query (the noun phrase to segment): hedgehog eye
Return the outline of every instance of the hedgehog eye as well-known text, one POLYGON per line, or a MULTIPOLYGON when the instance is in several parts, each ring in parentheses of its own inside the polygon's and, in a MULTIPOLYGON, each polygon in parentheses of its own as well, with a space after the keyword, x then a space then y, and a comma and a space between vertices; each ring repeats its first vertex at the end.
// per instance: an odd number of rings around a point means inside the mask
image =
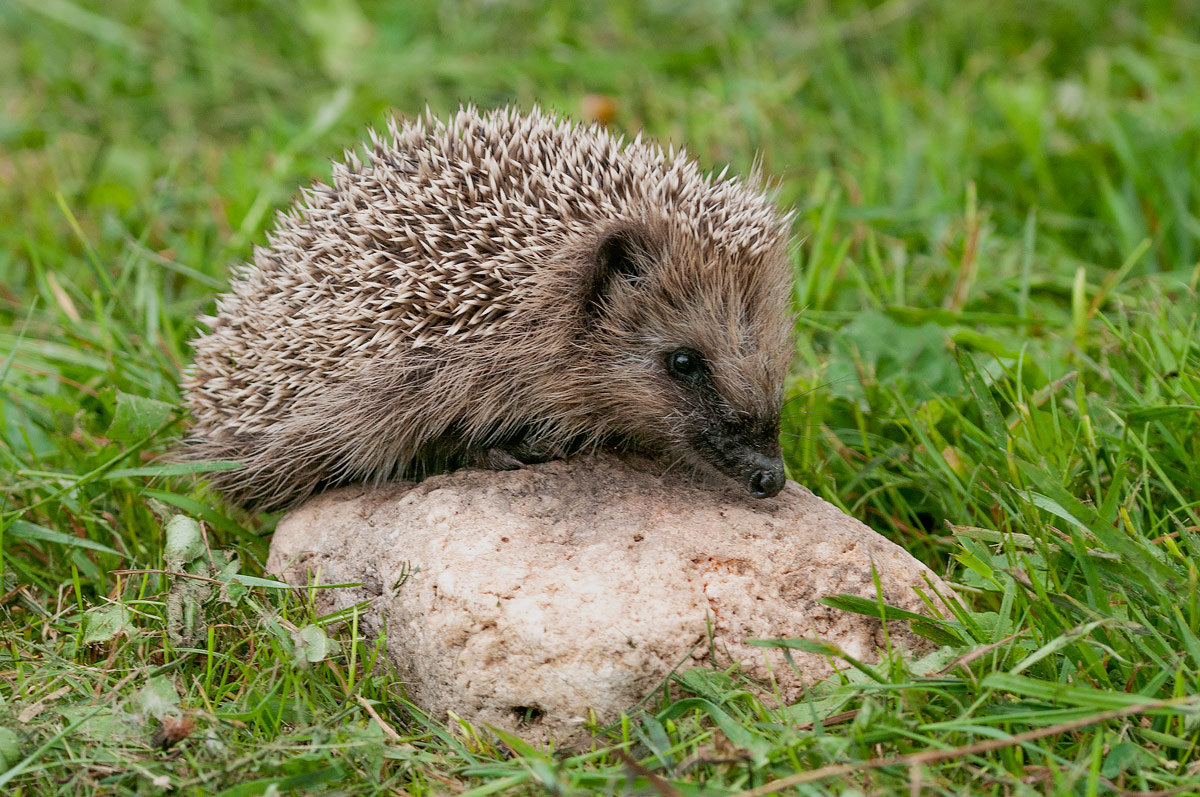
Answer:
POLYGON ((672 377, 682 381, 694 382, 704 377, 708 371, 703 355, 691 349, 683 348, 670 352, 665 359, 668 372, 672 377))

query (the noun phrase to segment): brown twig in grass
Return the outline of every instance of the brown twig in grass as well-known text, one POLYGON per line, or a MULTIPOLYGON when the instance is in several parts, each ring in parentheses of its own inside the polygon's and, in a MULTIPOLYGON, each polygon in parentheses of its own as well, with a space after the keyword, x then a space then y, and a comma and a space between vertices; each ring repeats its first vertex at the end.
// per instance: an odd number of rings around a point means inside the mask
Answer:
POLYGON ((970 290, 977 276, 979 264, 977 254, 982 228, 982 224, 977 207, 975 186, 973 182, 968 185, 968 205, 966 217, 966 240, 952 291, 945 308, 955 312, 960 311, 967 301, 970 290))
POLYGON ((1025 635, 1023 630, 995 642, 979 647, 965 653, 940 670, 936 671, 934 675, 945 675, 957 667, 962 667, 969 673, 969 669, 966 665, 986 655, 990 652, 1005 645, 1019 637, 1025 635))
POLYGON ((887 767, 920 765, 985 753, 1068 732, 1102 722, 1163 708, 1200 704, 1196 696, 1177 699, 1143 703, 1021 733, 1002 739, 991 739, 955 748, 925 751, 870 761, 830 765, 780 778, 758 787, 741 792, 734 797, 757 797, 775 793, 793 786, 833 777, 887 767))
POLYGON ((402 743, 403 739, 393 727, 382 718, 368 700, 365 699, 362 695, 359 694, 354 697, 370 717, 389 739, 395 742, 402 743))
MULTIPOLYGON (((826 717, 820 721, 823 728, 843 724, 851 721, 857 717, 860 712, 860 709, 853 709, 826 717)), ((816 725, 815 721, 807 721, 793 726, 796 730, 812 730, 816 725)))
POLYGON ((120 569, 109 571, 110 574, 115 575, 148 574, 159 574, 198 580, 220 585, 228 583, 217 579, 190 573, 160 569, 120 569))
MULTIPOLYGON (((1103 784, 1114 794, 1124 797, 1166 797, 1187 792, 1194 792, 1196 786, 1192 783, 1187 783, 1183 785, 1162 790, 1129 790, 1119 787, 1113 780, 1101 776, 1098 781, 1103 784)), ((1039 787, 1054 777, 1055 769, 1047 766, 1026 766, 1025 771, 1031 773, 1018 780, 1027 785, 1039 787)), ((1003 780, 993 776, 982 770, 973 770, 976 776, 985 782, 991 784, 1005 784, 1003 780)))
POLYGON ((17 722, 21 725, 26 725, 44 711, 47 705, 69 693, 71 690, 71 685, 66 685, 50 693, 23 709, 17 718, 17 722))
POLYGON ((651 770, 642 765, 622 749, 616 749, 614 754, 626 767, 632 773, 646 778, 652 790, 662 797, 682 797, 682 793, 666 780, 651 770))

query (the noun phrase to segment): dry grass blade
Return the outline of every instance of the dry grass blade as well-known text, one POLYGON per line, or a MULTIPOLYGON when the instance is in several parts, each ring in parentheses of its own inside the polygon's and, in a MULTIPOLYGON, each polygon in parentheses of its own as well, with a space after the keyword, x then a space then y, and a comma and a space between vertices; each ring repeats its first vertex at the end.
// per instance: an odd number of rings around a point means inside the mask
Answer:
POLYGON ((1144 703, 1021 733, 1002 739, 993 739, 949 749, 925 751, 871 761, 827 766, 778 779, 759 787, 738 793, 735 797, 760 797, 799 785, 834 777, 887 767, 921 765, 981 754, 1061 734, 1111 720, 1164 708, 1198 704, 1194 697, 1176 700, 1144 703))

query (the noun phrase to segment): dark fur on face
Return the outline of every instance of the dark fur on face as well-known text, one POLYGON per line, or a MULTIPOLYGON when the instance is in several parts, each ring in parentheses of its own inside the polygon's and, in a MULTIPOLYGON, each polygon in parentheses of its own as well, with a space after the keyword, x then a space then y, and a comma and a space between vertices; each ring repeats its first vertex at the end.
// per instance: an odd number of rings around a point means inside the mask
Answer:
POLYGON ((196 359, 185 386, 195 423, 183 452, 189 459, 235 459, 246 467, 212 474, 211 482, 233 502, 258 509, 281 509, 333 484, 429 474, 465 466, 512 467, 603 445, 656 452, 725 474, 759 497, 775 495, 784 484, 778 437, 784 379, 792 354, 787 223, 755 183, 706 176, 689 160, 640 141, 627 144, 543 114, 500 111, 482 116, 467 108, 446 123, 431 119, 392 128, 390 141, 375 136, 365 164, 352 155, 335 168, 333 185, 312 187, 238 274, 196 343, 196 359))

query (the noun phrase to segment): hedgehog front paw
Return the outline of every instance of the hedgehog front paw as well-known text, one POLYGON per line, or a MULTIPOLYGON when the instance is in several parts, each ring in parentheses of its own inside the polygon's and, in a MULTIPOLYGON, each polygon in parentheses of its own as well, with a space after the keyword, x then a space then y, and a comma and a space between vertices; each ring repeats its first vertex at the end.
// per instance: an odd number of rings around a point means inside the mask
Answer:
POLYGON ((492 470, 517 470, 525 464, 522 460, 506 449, 500 448, 490 448, 478 453, 476 460, 477 466, 492 470))
POLYGON ((486 449, 477 455, 476 459, 478 466, 494 470, 514 470, 526 465, 538 464, 550 461, 555 458, 554 452, 526 441, 522 440, 486 449))

